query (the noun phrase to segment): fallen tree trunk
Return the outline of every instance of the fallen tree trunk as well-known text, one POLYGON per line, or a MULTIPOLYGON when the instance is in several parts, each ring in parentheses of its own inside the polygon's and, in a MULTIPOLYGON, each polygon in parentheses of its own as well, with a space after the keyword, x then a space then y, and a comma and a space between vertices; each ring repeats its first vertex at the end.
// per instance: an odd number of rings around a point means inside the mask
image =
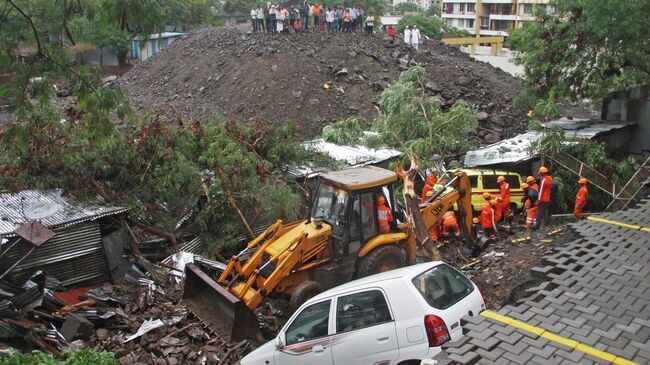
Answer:
POLYGON ((419 164, 417 157, 413 153, 409 153, 409 157, 411 162, 409 170, 405 171, 401 165, 396 166, 396 173, 403 182, 403 196, 406 208, 406 216, 408 223, 413 229, 416 241, 418 247, 423 248, 428 256, 433 260, 442 261, 442 256, 431 238, 429 232, 429 227, 426 227, 425 223, 420 213, 419 200, 415 190, 415 179, 417 175, 419 164))

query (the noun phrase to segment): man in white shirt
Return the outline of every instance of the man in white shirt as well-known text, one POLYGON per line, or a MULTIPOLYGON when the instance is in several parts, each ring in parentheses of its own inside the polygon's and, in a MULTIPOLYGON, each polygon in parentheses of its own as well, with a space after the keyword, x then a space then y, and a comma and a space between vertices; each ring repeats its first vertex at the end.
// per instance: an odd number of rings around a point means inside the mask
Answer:
POLYGON ((417 51, 419 50, 420 36, 420 32, 416 25, 415 27, 414 25, 412 32, 411 33, 411 41, 413 48, 417 51))
POLYGON ((257 15, 256 8, 255 10, 254 8, 250 10, 251 24, 253 32, 257 32, 257 15))
POLYGON ((410 46, 411 44, 411 37, 412 33, 410 27, 408 26, 407 25, 404 31, 404 43, 410 46))

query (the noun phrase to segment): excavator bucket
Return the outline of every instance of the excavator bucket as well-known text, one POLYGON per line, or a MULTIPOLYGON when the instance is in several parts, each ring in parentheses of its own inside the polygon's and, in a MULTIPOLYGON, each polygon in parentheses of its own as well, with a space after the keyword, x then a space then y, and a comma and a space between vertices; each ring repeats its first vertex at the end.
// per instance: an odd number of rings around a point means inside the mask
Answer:
POLYGON ((243 339, 257 339, 260 331, 258 318, 243 302, 220 285, 208 275, 193 264, 187 264, 185 271, 185 285, 183 295, 183 302, 187 304, 191 312, 195 314, 204 324, 217 333, 232 341, 239 341, 243 339))

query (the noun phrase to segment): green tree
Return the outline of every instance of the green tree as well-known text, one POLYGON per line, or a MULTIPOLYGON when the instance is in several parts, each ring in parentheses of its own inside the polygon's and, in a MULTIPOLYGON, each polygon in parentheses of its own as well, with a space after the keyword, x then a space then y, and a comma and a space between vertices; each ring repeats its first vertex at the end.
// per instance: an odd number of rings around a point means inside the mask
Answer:
POLYGON ((535 7, 536 21, 527 23, 524 28, 513 31, 509 38, 509 45, 520 52, 515 61, 525 67, 528 92, 538 98, 543 98, 552 93, 558 97, 573 100, 584 98, 599 99, 608 92, 650 81, 650 43, 648 36, 650 25, 646 17, 650 10, 650 0, 622 1, 560 0, 552 0, 547 8, 535 7))
POLYGON ((402 14, 405 12, 415 12, 419 13, 424 14, 425 12, 424 8, 415 3, 407 2, 403 2, 394 6, 393 9, 398 12, 402 14))
POLYGON ((426 71, 421 66, 414 66, 401 74, 398 81, 383 92, 379 103, 384 114, 375 121, 372 130, 377 133, 377 137, 370 137, 369 145, 382 145, 414 152, 424 164, 431 163, 435 154, 444 159, 454 154, 463 153, 472 148, 476 145, 476 141, 467 136, 476 130, 477 124, 477 118, 475 112, 464 102, 460 100, 455 102, 447 112, 443 111, 438 101, 425 93, 426 71))

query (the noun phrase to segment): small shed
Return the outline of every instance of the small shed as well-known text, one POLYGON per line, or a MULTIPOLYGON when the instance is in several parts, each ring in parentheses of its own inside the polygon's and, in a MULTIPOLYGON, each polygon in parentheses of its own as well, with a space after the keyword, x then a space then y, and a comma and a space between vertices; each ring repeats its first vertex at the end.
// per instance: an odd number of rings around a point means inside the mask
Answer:
POLYGON ((146 39, 137 39, 132 41, 131 46, 131 50, 129 53, 129 59, 140 59, 138 60, 143 61, 155 55, 160 51, 167 48, 176 40, 182 37, 186 33, 176 32, 164 32, 152 34, 146 39))
POLYGON ((72 286, 116 280, 117 263, 124 248, 129 242, 129 237, 119 225, 118 220, 120 215, 126 214, 127 208, 78 203, 62 195, 62 191, 57 189, 48 191, 26 190, 15 193, 0 193, 0 249, 3 253, 0 259, 0 271, 3 272, 28 253, 33 246, 16 235, 15 230, 28 222, 37 221, 55 233, 53 237, 38 247, 10 272, 8 277, 16 282, 24 281, 38 270, 56 278, 65 286, 72 286))

